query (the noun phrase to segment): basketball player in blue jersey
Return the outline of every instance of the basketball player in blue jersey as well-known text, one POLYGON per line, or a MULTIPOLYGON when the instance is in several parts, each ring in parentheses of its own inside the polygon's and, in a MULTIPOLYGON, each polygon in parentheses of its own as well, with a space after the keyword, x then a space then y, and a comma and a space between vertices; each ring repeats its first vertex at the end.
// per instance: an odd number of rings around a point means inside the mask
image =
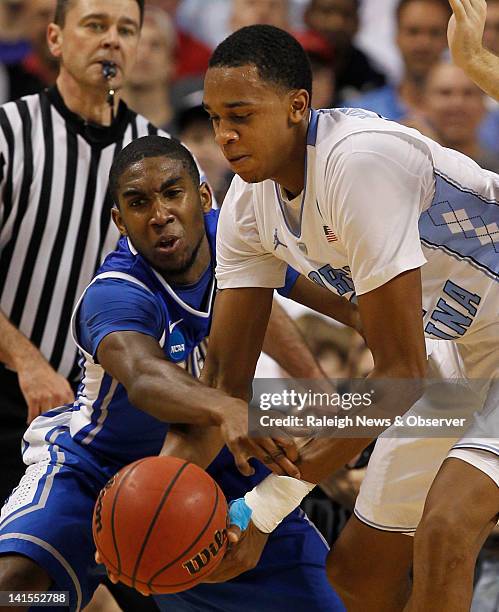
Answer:
MULTIPOLYGON (((304 51, 289 34, 271 26, 251 26, 231 34, 213 53, 205 80, 204 104, 211 117, 216 139, 236 175, 223 204, 217 238, 217 278, 219 290, 204 375, 209 383, 243 399, 254 367, 250 352, 266 327, 274 288, 282 285, 287 264, 338 295, 357 298, 365 336, 375 359, 371 378, 412 380, 411 393, 394 397, 400 416, 410 409, 412 416, 454 414, 457 398, 436 398, 423 390, 422 380, 430 367, 434 377, 466 379, 459 400, 465 403, 469 426, 462 437, 398 438, 399 430, 392 428, 378 440, 351 520, 331 553, 330 576, 349 610, 463 612, 470 609, 475 558, 499 514, 499 283, 499 176, 483 170, 464 155, 445 149, 418 132, 359 109, 311 110, 311 71, 304 51), (410 600, 409 571, 414 559, 414 582, 410 600)), ((368 441, 322 437, 311 441, 302 448, 299 465, 303 481, 272 474, 238 504, 255 525, 269 533, 314 484, 340 467, 368 441)), ((252 453, 245 422, 242 418, 236 440, 228 441, 244 474, 252 453)), ((240 543, 251 554, 249 536, 240 543)))
MULTIPOLYGON (((122 235, 118 248, 108 256, 75 308, 72 332, 84 358, 84 372, 75 403, 48 412, 35 419, 24 436, 23 456, 28 470, 2 510, 0 518, 0 591, 61 589, 70 593, 70 610, 80 610, 88 603, 100 580, 91 530, 91 514, 100 489, 117 470, 134 460, 160 453, 166 436, 165 449, 207 466, 229 500, 241 496, 271 472, 262 463, 254 462, 254 475, 242 477, 227 449, 211 457, 184 427, 223 431, 224 413, 237 409, 238 401, 195 380, 202 368, 211 321, 215 289, 215 239, 218 211, 211 210, 210 190, 200 180, 196 165, 190 153, 179 142, 154 135, 135 140, 118 154, 111 171, 110 190, 118 207, 113 210, 113 218, 122 235), (185 424, 181 430, 171 424, 185 424)), ((235 580, 221 584, 205 584, 181 594, 156 598, 159 608, 176 612, 206 610, 235 611, 344 610, 343 605, 328 583, 325 570, 326 544, 301 511, 293 511, 270 539, 264 534, 253 534, 263 555, 256 567, 235 580)), ((290 274, 290 286, 297 279, 290 274)))

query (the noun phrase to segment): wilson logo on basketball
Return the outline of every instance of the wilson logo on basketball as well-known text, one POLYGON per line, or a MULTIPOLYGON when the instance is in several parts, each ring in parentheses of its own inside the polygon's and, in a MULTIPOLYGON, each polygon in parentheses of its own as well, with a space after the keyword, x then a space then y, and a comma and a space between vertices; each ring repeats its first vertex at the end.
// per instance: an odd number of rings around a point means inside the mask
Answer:
POLYGON ((102 512, 103 498, 107 490, 112 487, 115 481, 115 476, 113 476, 106 484, 100 492, 96 503, 95 510, 94 518, 95 528, 96 533, 99 533, 102 529, 102 512))
POLYGON ((225 529, 223 530, 217 530, 214 535, 214 541, 209 544, 208 547, 204 548, 193 557, 183 564, 182 565, 191 576, 198 573, 209 563, 212 558, 216 557, 223 546, 227 538, 227 533, 225 529))

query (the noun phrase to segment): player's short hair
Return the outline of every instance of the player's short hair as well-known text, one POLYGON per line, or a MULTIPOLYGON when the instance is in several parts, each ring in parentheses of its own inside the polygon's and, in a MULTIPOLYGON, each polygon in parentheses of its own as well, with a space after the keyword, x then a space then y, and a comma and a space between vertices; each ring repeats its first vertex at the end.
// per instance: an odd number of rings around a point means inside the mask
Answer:
POLYGON ((450 17, 451 12, 451 8, 449 4, 448 0, 399 0, 395 10, 397 24, 400 22, 401 15, 405 7, 415 2, 426 2, 426 3, 441 7, 450 17))
POLYGON ((174 138, 168 138, 156 135, 149 135, 134 140, 118 153, 111 167, 109 179, 109 185, 110 193, 117 207, 119 204, 118 189, 120 179, 123 173, 133 164, 143 159, 153 157, 164 157, 181 161, 184 168, 186 168, 195 185, 199 185, 200 181, 200 176, 198 168, 192 155, 187 148, 174 138))
MULTIPOLYGON (((65 24, 66 15, 68 11, 78 0, 57 0, 54 19, 54 22, 62 28, 65 24)), ((139 6, 140 14, 140 25, 142 25, 144 13, 144 0, 135 0, 139 6)))
POLYGON ((209 67, 240 67, 246 65, 254 65, 257 69, 260 78, 284 90, 305 89, 312 98, 312 74, 309 60, 304 50, 295 38, 285 31, 271 25, 253 25, 239 29, 218 45, 213 53, 209 62, 209 67))

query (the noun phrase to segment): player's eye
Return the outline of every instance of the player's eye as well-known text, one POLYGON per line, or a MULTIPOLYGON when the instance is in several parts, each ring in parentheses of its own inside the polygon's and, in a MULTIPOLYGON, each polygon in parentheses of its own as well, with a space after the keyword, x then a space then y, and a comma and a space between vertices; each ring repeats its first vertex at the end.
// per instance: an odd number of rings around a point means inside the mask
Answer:
POLYGON ((143 199, 133 199, 135 200, 131 200, 128 205, 132 208, 137 208, 142 206, 147 202, 143 199))
POLYGON ((168 198, 174 198, 179 196, 182 192, 182 190, 178 189, 169 189, 164 192, 164 196, 168 198))
POLYGON ((242 114, 236 115, 232 115, 231 119, 237 123, 242 123, 246 121, 251 115, 251 113, 246 113, 248 114, 240 115, 242 114))

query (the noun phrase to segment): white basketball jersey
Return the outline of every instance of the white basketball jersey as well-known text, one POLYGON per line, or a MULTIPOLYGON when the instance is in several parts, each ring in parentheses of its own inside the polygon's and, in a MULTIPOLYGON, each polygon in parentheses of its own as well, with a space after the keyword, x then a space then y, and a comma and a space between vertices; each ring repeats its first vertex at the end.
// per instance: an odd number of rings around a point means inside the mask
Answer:
POLYGON ((458 341, 471 328, 481 327, 497 319, 499 259, 499 176, 483 169, 465 155, 442 147, 418 132, 359 109, 312 110, 307 140, 305 189, 299 197, 289 203, 278 185, 270 180, 248 185, 238 175, 234 178, 222 208, 217 237, 217 279, 220 288, 257 287, 282 287, 287 263, 312 280, 348 299, 375 289, 404 271, 422 267, 424 326, 427 337, 458 341))

